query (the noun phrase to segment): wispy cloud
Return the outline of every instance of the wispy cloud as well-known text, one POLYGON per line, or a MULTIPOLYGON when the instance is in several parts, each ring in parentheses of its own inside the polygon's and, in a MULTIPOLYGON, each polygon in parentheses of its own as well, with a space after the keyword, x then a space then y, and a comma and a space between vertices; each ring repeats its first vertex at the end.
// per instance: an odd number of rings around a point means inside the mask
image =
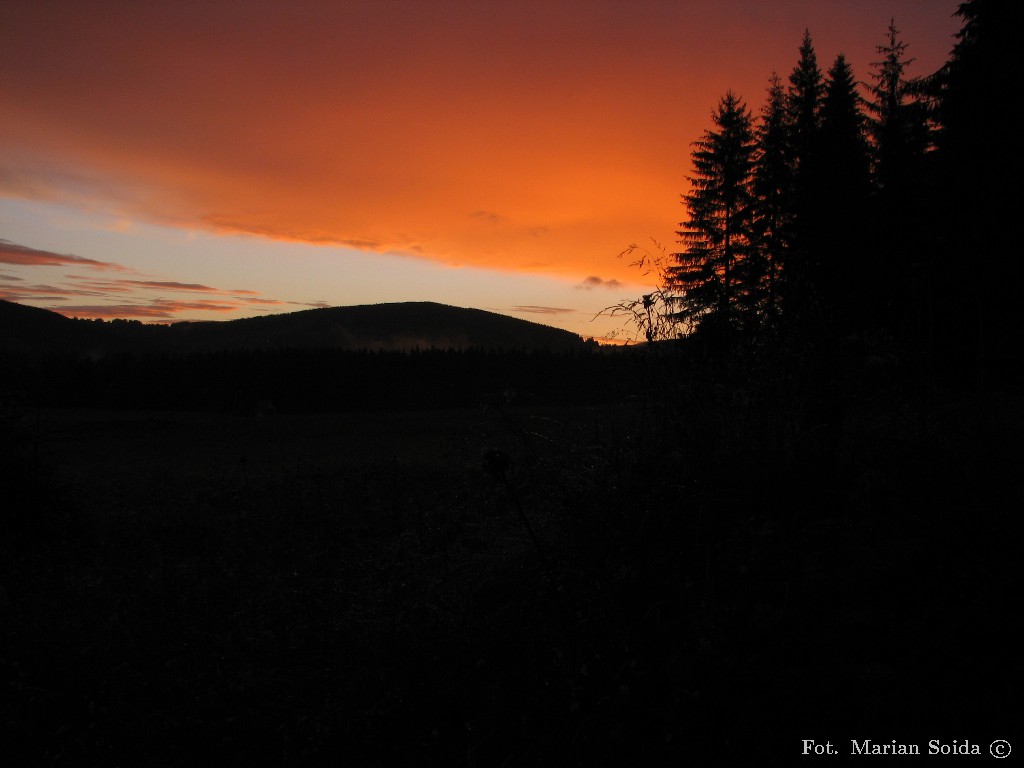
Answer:
MULTIPOLYGON (((157 321, 174 321, 180 313, 192 311, 214 312, 220 314, 227 313, 243 308, 242 304, 229 301, 202 300, 196 301, 184 301, 161 299, 155 299, 148 302, 112 304, 78 305, 63 305, 53 309, 67 316, 79 316, 93 318, 113 319, 118 318, 157 321)), ((240 299, 251 304, 247 308, 258 311, 260 307, 251 307, 253 303, 276 306, 298 306, 318 308, 324 308, 330 305, 324 302, 315 302, 311 303, 284 301, 273 299, 240 299)), ((61 299, 64 297, 50 297, 54 299, 61 299)))
POLYGON ((90 259, 70 254, 60 254, 49 251, 36 249, 10 242, 5 239, 0 239, 0 263, 22 266, 66 266, 70 265, 86 267, 99 270, 120 271, 128 271, 125 267, 118 264, 90 259))
POLYGON ((575 287, 580 290, 591 290, 595 288, 614 289, 622 288, 623 284, 618 279, 604 279, 600 277, 591 275, 585 278, 580 284, 575 287))
POLYGON ((102 291, 86 290, 42 284, 34 285, 19 285, 8 288, 0 288, 0 297, 10 301, 37 300, 44 298, 51 300, 65 300, 70 297, 77 296, 103 298, 108 294, 102 291))
POLYGON ((223 293, 223 291, 209 286, 193 283, 185 283, 170 281, 153 281, 131 280, 125 280, 121 283, 134 288, 146 288, 158 290, 165 290, 191 292, 202 292, 223 293))
MULTIPOLYGON (((323 302, 297 302, 261 295, 258 291, 242 288, 224 289, 197 282, 100 276, 71 272, 63 275, 61 282, 30 283, 20 276, 0 274, 0 299, 42 306, 69 316, 136 319, 156 321, 176 320, 181 313, 210 312, 218 314, 264 312, 289 306, 312 307, 329 306, 323 302), (88 304, 68 304, 75 301, 90 300, 88 304), (176 294, 183 298, 169 298, 176 294)), ((0 239, 0 263, 7 263, 21 269, 38 267, 71 266, 118 272, 133 272, 117 264, 48 252, 0 239)))
MULTIPOLYGON (((0 299, 15 302, 31 302, 34 306, 41 302, 51 302, 66 301, 68 297, 60 295, 48 295, 47 292, 30 290, 26 291, 7 291, 0 288, 0 299)), ((58 309, 54 307, 46 307, 50 309, 58 309)))
POLYGON ((282 306, 294 303, 270 298, 245 296, 247 297, 234 296, 235 299, 246 304, 255 305, 278 306, 282 306))
POLYGON ((246 296, 259 297, 259 292, 245 289, 222 289, 202 284, 170 281, 123 279, 101 280, 85 276, 69 274, 67 278, 76 281, 73 285, 83 286, 93 289, 115 292, 135 292, 141 290, 151 290, 165 292, 180 292, 213 294, 238 297, 246 296))
POLYGON ((357 236, 349 236, 287 226, 277 226, 261 222, 254 222, 231 216, 216 214, 203 216, 203 223, 209 226, 215 231, 251 235, 273 239, 303 242, 321 245, 332 245, 378 252, 388 250, 389 246, 380 239, 357 236))
POLYGON ((519 313, 528 313, 549 315, 570 314, 577 310, 567 308, 551 307, 532 305, 519 305, 511 308, 511 311, 519 313))
POLYGON ((77 316, 110 319, 118 318, 127 319, 174 320, 177 314, 188 311, 197 311, 225 313, 237 310, 237 305, 225 302, 204 301, 190 302, 157 299, 147 303, 98 304, 90 305, 64 305, 55 310, 67 316, 77 316))
MULTIPOLYGON (((893 2, 827 3, 692 2, 596 3, 549 2, 481 3, 476 0, 377 3, 294 0, 287 3, 187 2, 168 13, 169 3, 5 1, 2 27, 0 189, 10 197, 108 210, 120 228, 136 222, 340 245, 373 252, 398 252, 466 266, 542 272, 570 279, 595 272, 629 282, 634 270, 614 256, 627 244, 648 235, 670 242, 685 181, 689 137, 699 136, 726 85, 756 102, 771 69, 792 62, 804 27, 816 30, 818 49, 860 51, 870 57, 893 2)), ((935 1, 897 0, 897 15, 915 34, 916 75, 944 62, 957 21, 935 1)))
POLYGON ((476 210, 469 215, 476 220, 487 224, 496 225, 502 224, 508 221, 507 217, 501 215, 490 211, 482 210, 476 210))

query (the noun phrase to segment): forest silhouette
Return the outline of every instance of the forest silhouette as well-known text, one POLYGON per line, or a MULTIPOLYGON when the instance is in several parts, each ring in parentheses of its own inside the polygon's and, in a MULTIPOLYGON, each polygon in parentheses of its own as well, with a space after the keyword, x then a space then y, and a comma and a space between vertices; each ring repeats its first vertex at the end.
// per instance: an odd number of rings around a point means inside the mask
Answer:
MULTIPOLYGON (((644 343, 609 348, 500 318, 429 305, 437 345, 344 347, 330 310, 181 330, 61 318, 30 308, 0 304, 2 512, 0 516, 1 743, 12 764, 190 765, 196 763, 408 765, 789 764, 802 758, 803 739, 829 740, 846 754, 851 740, 980 744, 1019 737, 1021 561, 1024 409, 1020 389, 1020 325, 1013 319, 1013 229, 1020 161, 1005 101, 1019 14, 1012 3, 972 0, 958 9, 963 25, 946 65, 928 76, 908 78, 911 48, 893 22, 862 87, 843 55, 822 71, 808 30, 789 77, 771 76, 756 116, 737 93, 725 93, 694 149, 678 253, 642 256, 662 277, 654 292, 611 308, 644 343)), ((421 307, 404 305, 360 330, 387 340, 427 338, 421 307)))
POLYGON ((892 21, 863 89, 842 53, 823 75, 809 31, 805 32, 798 59, 786 83, 774 72, 756 120, 741 97, 729 91, 714 110, 713 125, 694 144, 690 192, 682 197, 688 216, 678 233, 683 250, 659 261, 661 283, 654 294, 612 309, 635 318, 648 339, 711 334, 717 344, 785 338, 829 344, 851 336, 892 338, 909 354, 939 365, 967 367, 980 374, 1010 375, 1018 366, 1019 324, 1012 321, 1007 281, 983 279, 1011 271, 1014 253, 1009 226, 1021 160, 1012 147, 1000 74, 1011 70, 1013 11, 981 3, 964 3, 957 12, 964 22, 947 64, 931 75, 908 79, 909 47, 892 21))

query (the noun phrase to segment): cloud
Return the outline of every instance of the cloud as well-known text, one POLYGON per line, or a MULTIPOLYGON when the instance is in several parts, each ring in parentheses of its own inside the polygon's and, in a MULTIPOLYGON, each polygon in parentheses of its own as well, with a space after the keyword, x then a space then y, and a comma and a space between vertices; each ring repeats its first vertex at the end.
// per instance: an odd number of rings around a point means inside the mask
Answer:
POLYGON ((107 293, 133 293, 143 290, 153 290, 179 292, 223 293, 217 289, 197 284, 190 284, 167 281, 129 280, 98 280, 82 276, 68 275, 67 277, 75 282, 69 284, 77 288, 96 292, 100 295, 107 293))
POLYGON ((118 293, 132 293, 142 290, 150 290, 164 292, 177 292, 215 294, 223 296, 229 296, 240 300, 264 302, 271 302, 275 300, 260 298, 257 291, 237 288, 233 289, 222 289, 198 283, 188 283, 171 281, 123 279, 111 280, 99 280, 94 278, 72 274, 65 277, 76 281, 73 285, 99 291, 104 291, 118 293))
POLYGON ((36 249, 10 242, 5 239, 0 239, 0 263, 22 266, 65 266, 70 265, 86 267, 99 270, 126 271, 125 267, 114 263, 95 260, 69 254, 60 254, 48 251, 36 249))
MULTIPOLYGON (((0 194, 101 210, 118 222, 144 222, 414 256, 452 265, 584 275, 595 258, 614 264, 621 245, 660 227, 659 202, 671 212, 679 193, 676 177, 653 183, 649 174, 665 175, 665 161, 636 136, 636 122, 609 117, 609 104, 626 111, 636 96, 628 71, 644 71, 667 86, 676 77, 663 67, 641 67, 634 46, 621 44, 622 28, 562 4, 526 3, 496 15, 489 4, 444 0, 435 5, 296 2, 246 7, 244 25, 239 25, 236 4, 183 1, 171 11, 161 3, 137 3, 119 8, 65 3, 58 15, 26 1, 4 31, 4 66, 0 74, 4 119, 0 125, 0 194), (40 62, 39 50, 61 50, 63 55, 40 62)), ((671 146, 678 145, 678 126, 672 125, 671 146)))
POLYGON ((15 276, 10 275, 0 274, 0 280, 12 281, 16 281, 20 282, 23 281, 23 278, 15 276))
POLYGON ((379 239, 330 233, 305 229, 299 229, 285 225, 275 225, 262 220, 258 221, 247 221, 242 218, 216 214, 212 214, 202 217, 202 222, 211 227, 214 231, 237 234, 245 234, 279 240, 295 241, 321 245, 332 245, 379 252, 387 250, 388 246, 379 239))
POLYGON ((192 283, 183 283, 171 281, 155 281, 125 280, 120 282, 134 288, 148 288, 152 289, 191 292, 206 292, 223 293, 220 290, 204 285, 192 283))
POLYGON ((0 297, 11 301, 32 300, 40 300, 44 298, 51 300, 64 300, 73 296, 81 296, 101 298, 107 296, 105 292, 91 290, 73 289, 58 286, 38 285, 23 285, 15 286, 9 289, 0 288, 0 297))
POLYGON ((66 301, 68 296, 54 295, 46 295, 45 292, 37 292, 33 291, 27 292, 6 291, 0 288, 0 299, 8 301, 22 303, 32 301, 34 306, 37 302, 46 301, 51 302, 60 301, 66 301))
POLYGON ((497 225, 502 224, 508 221, 507 217, 489 211, 479 210, 471 212, 470 216, 474 219, 481 222, 493 225, 497 225))
POLYGON ((107 298, 109 294, 97 291, 72 290, 53 286, 39 285, 9 290, 0 287, 0 298, 12 301, 39 303, 44 302, 62 302, 57 306, 46 307, 65 315, 87 317, 162 320, 174 320, 181 313, 198 311, 222 314, 241 310, 258 312, 270 307, 299 306, 322 307, 329 306, 323 302, 309 303, 283 301, 278 299, 257 297, 228 297, 216 300, 184 300, 156 298, 128 302, 96 304, 65 304, 73 297, 107 298))
POLYGON ((275 299, 259 297, 242 297, 236 296, 235 298, 247 304, 268 305, 282 305, 292 304, 295 302, 288 302, 275 299))
POLYGON ((531 305, 512 306, 511 311, 521 313, 529 313, 550 315, 554 315, 574 313, 576 310, 565 308, 551 307, 531 305))
POLYGON ((582 290, 591 290, 595 288, 616 289, 623 287, 623 283, 616 279, 604 279, 594 275, 586 277, 576 288, 582 290))
MULTIPOLYGON (((886 22, 880 2, 865 3, 645 2, 554 3, 481 3, 475 0, 423 2, 169 2, 104 3, 4 0, 0 86, 0 194, 108 212, 114 219, 342 246, 368 251, 416 254, 444 263, 571 276, 596 272, 628 282, 633 270, 615 255, 640 237, 671 241, 689 161, 689 141, 706 130, 708 114, 728 86, 747 96, 753 108, 764 90, 767 72, 793 63, 804 28, 834 30, 814 39, 820 52, 843 47, 871 53, 886 22)), ((944 61, 957 20, 925 3, 901 0, 903 25, 916 30, 916 74, 944 61)))
POLYGON ((170 320, 185 312, 212 312, 216 313, 265 311, 269 308, 293 305, 317 307, 329 306, 322 302, 309 303, 293 302, 261 295, 258 291, 240 288, 223 289, 201 283, 164 280, 130 279, 103 279, 73 273, 64 275, 68 282, 61 284, 25 284, 22 278, 1 276, 19 284, 0 287, 0 298, 12 301, 27 302, 37 305, 59 302, 56 306, 45 307, 67 315, 77 315, 89 317, 170 320), (194 294, 217 297, 209 299, 166 299, 164 294, 194 294), (69 305, 64 302, 83 297, 101 301, 107 299, 111 302, 69 305))
POLYGON ((237 309, 237 305, 210 301, 184 302, 157 299, 147 303, 133 303, 82 305, 65 305, 54 309, 66 316, 78 316, 92 318, 112 319, 117 318, 128 319, 173 320, 178 313, 189 311, 201 311, 221 313, 231 312, 237 309))

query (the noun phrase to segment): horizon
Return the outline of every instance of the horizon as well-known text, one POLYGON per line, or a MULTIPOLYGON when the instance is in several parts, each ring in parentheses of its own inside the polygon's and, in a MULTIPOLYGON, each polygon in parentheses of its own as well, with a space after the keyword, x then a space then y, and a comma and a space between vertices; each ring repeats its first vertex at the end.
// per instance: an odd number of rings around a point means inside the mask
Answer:
POLYGON ((0 12, 0 105, 0 297, 68 315, 161 322, 227 320, 309 308, 423 301, 491 311, 605 340, 621 323, 594 315, 617 302, 649 291, 654 283, 618 256, 632 244, 673 252, 692 151, 721 95, 731 88, 756 116, 773 70, 785 79, 795 62, 803 30, 809 28, 822 71, 842 52, 865 82, 891 17, 908 44, 912 76, 928 75, 944 63, 954 43, 956 2, 778 3, 595 3, 584 13, 571 4, 483 5, 452 0, 441 4, 261 5, 132 6, 7 2, 0 12), (39 58, 45 50, 61 50, 62 57, 39 58))
MULTIPOLYGON (((430 305, 455 310, 477 311, 569 333, 575 332, 553 326, 528 317, 520 317, 510 314, 472 307, 466 307, 429 300, 415 301, 380 302, 346 305, 337 305, 300 308, 278 313, 255 314, 229 318, 190 319, 177 318, 164 321, 117 317, 86 317, 75 315, 66 315, 50 308, 37 306, 0 297, 0 303, 7 303, 52 313, 67 319, 87 322, 96 321, 107 323, 115 321, 138 323, 142 325, 168 327, 173 325, 189 323, 222 323, 258 319, 270 317, 309 312, 351 309, 364 309, 370 307, 393 307, 413 305, 430 305)), ((627 340, 607 339, 596 339, 592 337, 580 335, 582 341, 593 340, 603 344, 616 346, 631 343, 627 340)))

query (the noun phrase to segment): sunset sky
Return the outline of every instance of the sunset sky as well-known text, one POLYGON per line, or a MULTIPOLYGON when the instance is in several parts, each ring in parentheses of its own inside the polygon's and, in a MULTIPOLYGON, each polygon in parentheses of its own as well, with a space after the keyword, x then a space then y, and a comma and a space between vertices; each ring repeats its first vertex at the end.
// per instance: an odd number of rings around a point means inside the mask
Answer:
POLYGON ((772 71, 789 76, 805 28, 809 28, 823 72, 842 51, 864 81, 892 16, 913 58, 909 76, 929 74, 943 63, 954 43, 956 0, 704 0, 591 2, 456 0, 345 2, 5 0, 0 5, 0 297, 86 317, 121 317, 162 322, 185 319, 227 319, 320 306, 422 300, 486 309, 602 337, 618 324, 592 317, 604 307, 648 290, 648 279, 617 255, 631 243, 674 246, 691 151, 719 98, 731 87, 758 113, 772 71))

